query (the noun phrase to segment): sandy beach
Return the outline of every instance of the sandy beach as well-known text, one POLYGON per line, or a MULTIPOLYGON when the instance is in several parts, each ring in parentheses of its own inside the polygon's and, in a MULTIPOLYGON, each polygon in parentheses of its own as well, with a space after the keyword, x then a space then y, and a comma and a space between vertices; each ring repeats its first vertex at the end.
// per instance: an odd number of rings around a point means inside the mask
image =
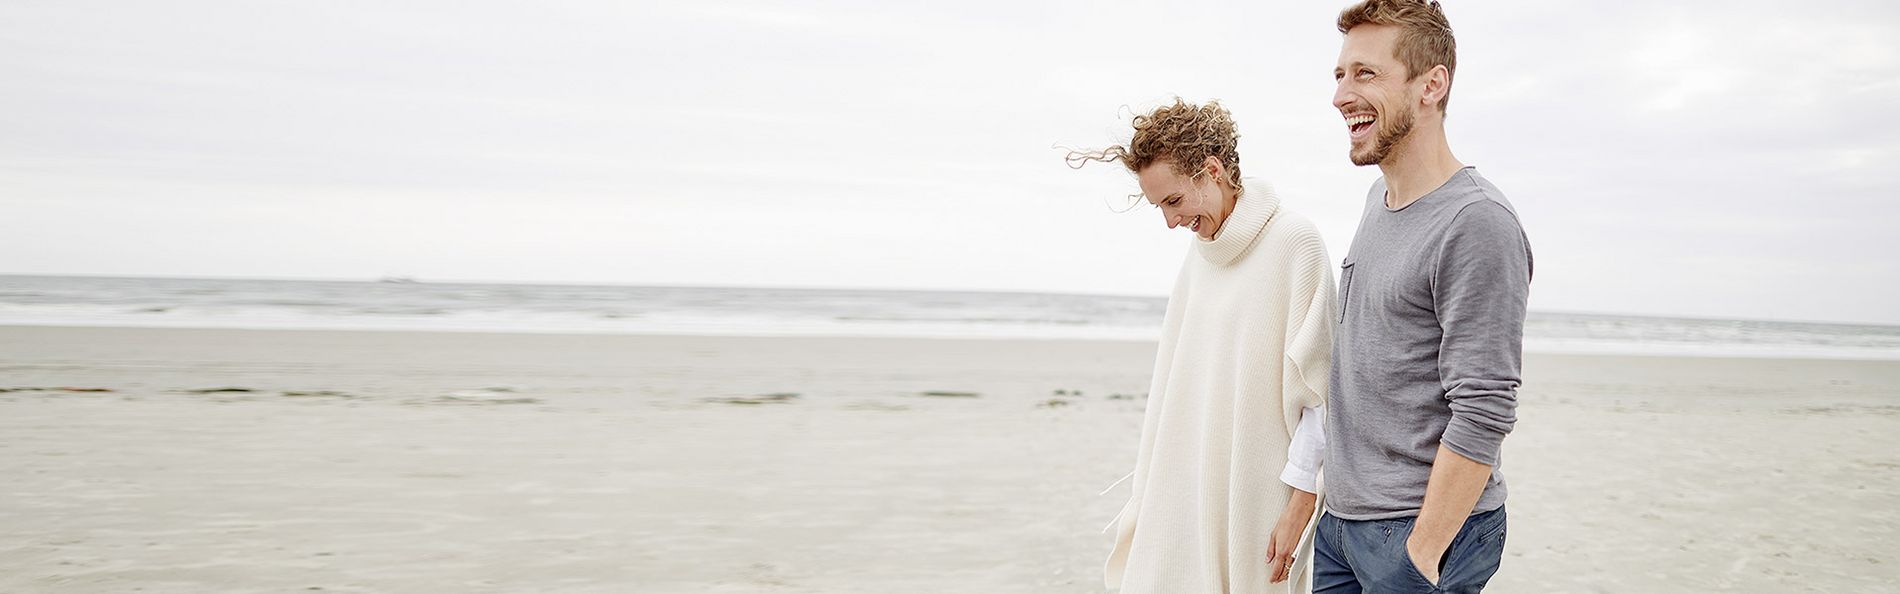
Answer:
MULTIPOLYGON (((1108 538, 1099 532, 1126 497, 1127 486, 1096 495, 1133 465, 1153 344, 1133 341, 1033 341, 10 327, 0 334, 0 592, 1097 592, 1108 538)), ((1900 585, 1900 362, 1529 355, 1517 429, 1504 446, 1512 526, 1494 592, 1885 592, 1900 585)))

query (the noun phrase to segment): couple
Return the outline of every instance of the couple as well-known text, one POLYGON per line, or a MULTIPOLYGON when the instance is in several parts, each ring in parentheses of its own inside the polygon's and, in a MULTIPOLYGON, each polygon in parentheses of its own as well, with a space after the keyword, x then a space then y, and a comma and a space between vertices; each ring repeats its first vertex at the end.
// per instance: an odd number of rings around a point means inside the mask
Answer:
POLYGON ((1501 442, 1513 426, 1532 253, 1504 194, 1451 154, 1442 125, 1456 60, 1452 32, 1436 1, 1366 0, 1341 12, 1337 26, 1344 35, 1333 100, 1348 127, 1352 163, 1381 167, 1334 289, 1324 245, 1313 223, 1287 209, 1264 181, 1240 177, 1234 121, 1220 105, 1177 102, 1136 118, 1128 145, 1070 155, 1073 162, 1120 161, 1138 177, 1141 196, 1160 210, 1170 228, 1185 226, 1197 236, 1169 301, 1133 477, 1133 494, 1118 517, 1105 582, 1125 593, 1292 592, 1349 593, 1478 592, 1499 567, 1505 536, 1505 484, 1497 470, 1501 442))

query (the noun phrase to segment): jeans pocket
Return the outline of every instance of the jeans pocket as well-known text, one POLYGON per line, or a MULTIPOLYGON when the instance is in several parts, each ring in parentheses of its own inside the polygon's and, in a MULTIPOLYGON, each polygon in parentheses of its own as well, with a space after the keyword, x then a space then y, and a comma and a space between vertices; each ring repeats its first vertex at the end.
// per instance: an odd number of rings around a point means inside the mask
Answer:
POLYGON ((1501 506, 1499 509, 1487 513, 1485 520, 1486 525, 1481 528, 1482 532, 1477 539, 1477 543, 1486 544, 1503 539, 1506 531, 1507 521, 1504 510, 1501 506))
POLYGON ((1441 569, 1440 588, 1449 592, 1475 592, 1482 588, 1499 568, 1503 552, 1507 524, 1503 509, 1476 515, 1467 521, 1467 527, 1448 550, 1441 569))
POLYGON ((1398 573, 1403 574, 1402 581, 1410 581, 1428 591, 1434 591, 1438 586, 1423 575, 1422 571, 1417 564, 1413 562, 1409 549, 1408 542, 1416 523, 1415 518, 1409 518, 1395 524, 1392 541, 1396 554, 1396 563, 1400 565, 1398 573))
POLYGON ((1398 563, 1402 565, 1399 571, 1403 576, 1401 581, 1411 583, 1418 587, 1417 591, 1426 592, 1435 592, 1439 586, 1424 576, 1418 565, 1413 562, 1408 549, 1402 546, 1398 550, 1398 563))

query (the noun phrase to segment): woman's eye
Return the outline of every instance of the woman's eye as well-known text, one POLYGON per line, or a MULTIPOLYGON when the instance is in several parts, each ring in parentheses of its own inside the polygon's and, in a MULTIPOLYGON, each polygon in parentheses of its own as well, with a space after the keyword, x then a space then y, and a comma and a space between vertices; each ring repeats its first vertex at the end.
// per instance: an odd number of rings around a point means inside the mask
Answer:
POLYGON ((1174 206, 1179 205, 1180 199, 1176 198, 1177 199, 1172 199, 1168 201, 1168 206, 1174 206))

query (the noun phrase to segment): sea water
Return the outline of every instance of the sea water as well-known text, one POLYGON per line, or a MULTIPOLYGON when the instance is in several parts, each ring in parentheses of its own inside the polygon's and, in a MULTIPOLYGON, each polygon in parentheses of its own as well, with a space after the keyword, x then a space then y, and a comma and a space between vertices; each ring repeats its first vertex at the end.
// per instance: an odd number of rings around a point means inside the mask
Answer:
MULTIPOLYGON (((1152 340, 1157 336, 1166 307, 1165 297, 987 292, 466 283, 152 278, 0 275, 0 324, 281 329, 397 330, 784 336, 852 336, 968 338, 1152 340)), ((1900 360, 1900 326, 1654 317, 1532 311, 1525 325, 1525 348, 1532 352, 1602 354, 1803 357, 1900 360)))

